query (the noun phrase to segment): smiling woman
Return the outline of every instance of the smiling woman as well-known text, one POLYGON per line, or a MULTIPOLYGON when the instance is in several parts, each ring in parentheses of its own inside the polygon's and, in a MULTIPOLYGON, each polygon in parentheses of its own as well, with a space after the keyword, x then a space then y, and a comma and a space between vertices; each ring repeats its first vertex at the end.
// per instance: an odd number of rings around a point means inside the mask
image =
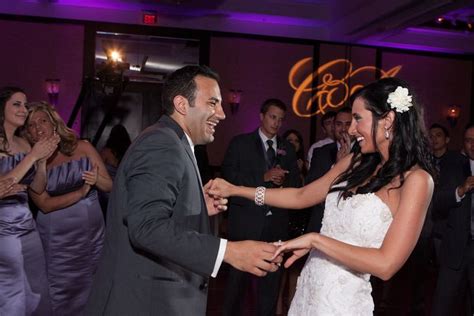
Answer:
POLYGON ((0 182, 7 181, 7 185, 2 188, 0 206, 0 315, 49 315, 51 312, 46 277, 45 260, 42 246, 28 202, 28 197, 24 184, 28 185, 30 193, 34 191, 39 194, 44 191, 45 185, 46 160, 53 152, 57 146, 58 139, 54 137, 45 138, 31 148, 26 140, 16 135, 17 131, 23 127, 27 116, 26 95, 20 88, 8 87, 0 89, 0 182))
MULTIPOLYGON (((414 248, 420 233, 433 190, 433 171, 432 159, 419 105, 407 97, 413 95, 406 83, 396 78, 385 78, 364 87, 354 95, 352 111, 353 117, 348 133, 356 137, 359 143, 350 154, 338 161, 324 176, 299 189, 267 189, 262 199, 266 205, 287 208, 300 209, 325 201, 323 224, 320 233, 310 233, 283 243, 274 256, 287 252, 292 253, 284 267, 288 267, 310 252, 298 282, 297 290, 288 315, 372 315, 374 306, 371 295, 370 274, 385 280, 391 278, 403 265, 414 248), (392 99, 392 93, 398 94, 399 88, 410 92, 392 99)), ((221 197, 237 196, 254 199, 259 189, 231 185, 223 180, 215 179, 208 193, 221 197)))

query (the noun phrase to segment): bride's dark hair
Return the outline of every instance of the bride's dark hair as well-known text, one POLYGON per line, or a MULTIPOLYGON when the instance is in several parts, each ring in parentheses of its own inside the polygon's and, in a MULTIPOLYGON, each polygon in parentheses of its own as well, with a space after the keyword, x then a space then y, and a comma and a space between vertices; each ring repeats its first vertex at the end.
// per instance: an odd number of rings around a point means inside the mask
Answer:
POLYGON ((357 188, 355 192, 363 194, 377 191, 392 181, 395 177, 399 176, 401 187, 405 179, 404 174, 414 166, 418 165, 432 175, 435 175, 432 156, 421 110, 415 99, 413 92, 403 80, 396 78, 384 78, 365 86, 353 95, 352 102, 358 98, 364 100, 365 108, 373 114, 372 129, 372 138, 376 149, 375 153, 362 154, 359 145, 355 144, 354 153, 349 168, 335 180, 335 185, 347 181, 346 185, 335 186, 330 191, 342 191, 342 197, 350 196, 354 189, 357 188), (393 136, 389 146, 389 158, 374 175, 377 167, 381 162, 381 156, 378 150, 375 134, 380 120, 388 115, 392 111, 396 114, 391 131, 393 136), (408 89, 413 98, 412 101, 413 105, 406 111, 402 113, 393 110, 387 100, 390 93, 395 91, 398 86, 408 89))

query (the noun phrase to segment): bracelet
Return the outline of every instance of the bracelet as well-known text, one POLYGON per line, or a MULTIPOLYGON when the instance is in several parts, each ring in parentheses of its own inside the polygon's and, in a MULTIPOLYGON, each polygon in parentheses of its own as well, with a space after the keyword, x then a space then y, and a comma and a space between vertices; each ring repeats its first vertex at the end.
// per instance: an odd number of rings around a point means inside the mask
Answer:
POLYGON ((265 193, 266 187, 260 186, 256 188, 255 195, 255 204, 259 206, 263 206, 264 204, 265 197, 265 193))

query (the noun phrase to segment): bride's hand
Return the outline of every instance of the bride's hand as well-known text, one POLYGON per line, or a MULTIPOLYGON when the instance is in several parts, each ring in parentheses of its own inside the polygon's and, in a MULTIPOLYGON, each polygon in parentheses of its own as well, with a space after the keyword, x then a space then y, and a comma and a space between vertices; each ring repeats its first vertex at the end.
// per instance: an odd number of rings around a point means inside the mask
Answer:
POLYGON ((314 239, 314 233, 310 233, 301 236, 295 239, 290 240, 282 243, 280 247, 277 250, 274 256, 275 257, 279 256, 280 254, 288 252, 292 252, 292 255, 285 261, 284 266, 286 268, 290 267, 294 262, 307 254, 312 248, 312 243, 314 239))
POLYGON ((232 195, 231 192, 234 187, 235 186, 230 183, 220 178, 215 178, 217 179, 214 179, 210 188, 208 188, 207 193, 215 197, 226 198, 232 195))
POLYGON ((218 196, 214 196, 210 194, 209 195, 209 190, 213 184, 214 180, 210 180, 203 188, 205 200, 209 216, 212 216, 227 210, 227 205, 228 201, 226 198, 222 198, 218 196))

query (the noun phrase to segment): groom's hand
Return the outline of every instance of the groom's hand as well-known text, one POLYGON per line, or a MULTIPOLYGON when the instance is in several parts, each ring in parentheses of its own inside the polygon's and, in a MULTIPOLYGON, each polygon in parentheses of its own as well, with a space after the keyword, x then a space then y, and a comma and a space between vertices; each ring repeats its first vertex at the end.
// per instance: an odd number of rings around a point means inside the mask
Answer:
POLYGON ((228 242, 224 258, 224 261, 228 263, 237 269, 243 271, 259 276, 264 276, 269 272, 275 272, 279 267, 282 261, 282 257, 280 256, 273 258, 278 246, 265 242, 245 240, 247 241, 228 242))

